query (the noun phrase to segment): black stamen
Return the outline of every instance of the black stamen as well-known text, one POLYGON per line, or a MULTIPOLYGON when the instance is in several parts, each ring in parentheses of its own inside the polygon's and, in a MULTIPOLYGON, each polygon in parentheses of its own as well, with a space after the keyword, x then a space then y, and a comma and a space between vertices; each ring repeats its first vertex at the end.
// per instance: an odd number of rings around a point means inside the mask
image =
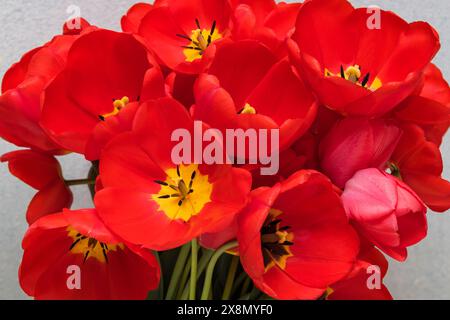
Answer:
POLYGON ((102 121, 105 121, 105 117, 101 115, 99 115, 99 119, 102 121))
POLYGON ((365 87, 368 82, 370 77, 370 73, 367 73, 362 82, 361 83, 362 87, 365 87))
POLYGON ((84 261, 83 262, 85 263, 90 253, 90 251, 88 250, 85 255, 84 257, 84 261))
POLYGON ((182 46, 182 48, 193 50, 202 51, 202 49, 197 47, 187 46, 182 46))
POLYGON ((187 40, 191 41, 193 40, 189 37, 185 35, 180 34, 176 34, 176 36, 187 40))
POLYGON ((162 195, 164 196, 160 196, 157 198, 162 199, 166 199, 170 198, 170 195, 162 195))
POLYGON ((197 17, 195 20, 195 21, 198 28, 199 29, 201 29, 200 23, 197 17))
POLYGON ((216 20, 214 20, 212 26, 210 34, 212 36, 214 34, 216 27, 216 20))
POLYGON ((177 167, 177 173, 178 177, 181 177, 179 164, 177 167))
POLYGON ((178 194, 174 194, 170 195, 170 197, 175 198, 176 197, 180 197, 180 194, 176 193, 178 194))
POLYGON ((160 185, 167 186, 168 186, 168 183, 162 181, 156 180, 154 182, 160 185))
POLYGON ((69 249, 70 252, 82 239, 80 239, 82 238, 78 239, 74 242, 72 244, 69 249))
POLYGON ((182 199, 178 202, 178 206, 181 207, 183 203, 184 200, 182 199))
POLYGON ((341 77, 344 79, 345 79, 345 74, 342 64, 340 68, 341 77))
POLYGON ((106 263, 110 262, 108 260, 107 254, 105 250, 105 249, 102 250, 106 263))

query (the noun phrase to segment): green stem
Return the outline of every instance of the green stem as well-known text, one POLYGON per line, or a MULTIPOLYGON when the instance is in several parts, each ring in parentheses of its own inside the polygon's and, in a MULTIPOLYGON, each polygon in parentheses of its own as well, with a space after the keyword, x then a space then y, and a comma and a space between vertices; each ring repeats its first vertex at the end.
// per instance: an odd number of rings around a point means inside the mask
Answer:
POLYGON ((78 179, 74 180, 65 180, 66 185, 69 186, 89 185, 95 185, 96 181, 91 179, 78 179))
POLYGON ((201 300, 207 300, 209 295, 209 292, 211 288, 211 282, 212 280, 215 267, 219 259, 226 251, 236 247, 238 246, 237 240, 224 245, 215 252, 212 257, 210 261, 206 272, 204 284, 202 293, 201 298, 201 300))
POLYGON ((197 277, 197 273, 198 253, 198 243, 197 239, 193 239, 191 243, 191 250, 192 248, 191 255, 191 276, 190 283, 189 300, 195 300, 196 298, 197 277))
POLYGON ((222 296, 222 300, 229 300, 231 295, 237 269, 238 269, 239 263, 239 257, 235 255, 232 259, 229 269, 225 286, 224 291, 222 296))
MULTIPOLYGON (((159 288, 159 299, 161 299, 161 301, 164 297, 164 278, 161 274, 159 288)), ((160 267, 160 270, 162 270, 162 268, 160 256, 158 252, 156 251, 154 251, 154 254, 157 260, 160 267)))
MULTIPOLYGON (((198 264, 197 277, 197 281, 199 280, 206 268, 210 260, 214 253, 214 251, 212 250, 206 249, 208 250, 203 250, 202 249, 203 253, 198 264)), ((189 293, 189 285, 186 285, 180 298, 180 300, 187 300, 189 293)))
MULTIPOLYGON (((188 281, 191 270, 191 264, 186 264, 183 274, 181 278, 177 294, 177 300, 182 300, 186 300, 188 296, 188 292, 186 295, 184 298, 185 299, 182 299, 182 296, 184 292, 185 287, 189 288, 189 285, 187 281, 188 281)), ((189 256, 188 261, 192 258, 190 257, 189 256)))
POLYGON ((247 292, 249 288, 251 283, 251 279, 249 278, 247 278, 244 283, 239 296, 241 297, 244 296, 247 292))
POLYGON ((189 243, 185 245, 180 249, 180 250, 177 261, 173 270, 166 297, 166 300, 172 300, 174 297, 180 277, 184 267, 185 267, 186 261, 190 251, 191 244, 189 243))

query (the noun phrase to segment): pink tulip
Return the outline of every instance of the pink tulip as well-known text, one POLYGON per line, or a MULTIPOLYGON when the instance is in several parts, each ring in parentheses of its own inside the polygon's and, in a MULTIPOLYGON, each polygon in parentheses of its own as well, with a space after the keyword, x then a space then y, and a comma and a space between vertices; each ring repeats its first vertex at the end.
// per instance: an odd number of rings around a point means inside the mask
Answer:
POLYGON ((406 184, 394 177, 378 169, 372 168, 358 171, 352 179, 347 182, 342 197, 345 209, 349 218, 363 235, 387 254, 400 261, 404 261, 407 256, 407 247, 415 244, 422 240, 427 233, 426 207, 420 199, 406 184))
POLYGON ((320 146, 320 160, 322 169, 338 187, 343 188, 345 184, 357 171, 368 168, 375 168, 384 169, 396 146, 401 136, 401 130, 397 127, 388 123, 384 120, 345 119, 337 123, 323 140, 320 146))

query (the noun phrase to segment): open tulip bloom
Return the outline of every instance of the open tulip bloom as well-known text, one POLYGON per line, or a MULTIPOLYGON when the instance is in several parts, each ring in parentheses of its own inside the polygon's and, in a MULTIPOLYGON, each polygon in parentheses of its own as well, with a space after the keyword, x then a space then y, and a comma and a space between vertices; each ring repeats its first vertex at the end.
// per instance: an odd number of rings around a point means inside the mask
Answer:
POLYGON ((355 8, 346 0, 306 0, 302 3, 278 3, 273 0, 155 0, 153 4, 137 3, 121 19, 122 33, 93 26, 80 17, 77 26, 65 23, 62 34, 25 54, 3 77, 0 100, 0 137, 22 148, 0 157, 13 175, 37 191, 25 212, 29 228, 23 240, 23 257, 18 275, 23 292, 36 299, 193 299, 306 299, 311 300, 393 299, 383 280, 388 271, 388 256, 400 262, 407 260, 407 249, 427 237, 427 208, 444 214, 450 207, 450 183, 442 177, 444 163, 439 149, 450 123, 450 89, 439 68, 431 62, 440 47, 439 34, 426 22, 408 23, 394 13, 376 8, 355 8), (88 175, 76 180, 67 180, 58 159, 70 153, 81 154, 92 165, 88 175), (73 185, 85 185, 93 200, 93 207, 71 211, 73 185))

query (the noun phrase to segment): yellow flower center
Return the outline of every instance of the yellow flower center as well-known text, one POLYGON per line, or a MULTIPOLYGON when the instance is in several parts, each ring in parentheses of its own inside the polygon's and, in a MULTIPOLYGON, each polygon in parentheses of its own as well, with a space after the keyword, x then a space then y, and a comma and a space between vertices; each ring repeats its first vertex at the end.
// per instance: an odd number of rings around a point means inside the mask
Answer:
POLYGON ((251 105, 247 103, 244 107, 239 113, 240 114, 255 114, 257 113, 255 108, 251 106, 251 105))
POLYGON ((282 213, 280 210, 271 209, 267 218, 261 230, 261 236, 262 250, 265 268, 267 273, 268 270, 276 265, 282 269, 285 269, 288 258, 293 256, 293 255, 289 247, 293 245, 294 233, 287 231, 291 228, 288 226, 281 226, 282 220, 278 218, 282 213))
POLYGON ((325 77, 340 77, 353 83, 368 89, 368 90, 375 91, 380 88, 382 84, 381 80, 377 77, 369 84, 370 80, 370 73, 367 73, 363 78, 362 76, 361 69, 359 65, 355 65, 347 67, 346 69, 341 65, 339 73, 335 74, 329 70, 325 68, 325 77))
POLYGON ((161 186, 160 191, 151 197, 159 206, 159 210, 163 212, 172 220, 182 220, 187 223, 193 216, 198 215, 207 203, 211 201, 211 197, 213 186, 208 179, 208 175, 202 175, 198 170, 198 165, 193 164, 188 166, 182 165, 172 168, 166 171, 167 179, 164 181, 154 181, 161 186))
POLYGON ((122 109, 126 107, 126 106, 130 101, 128 97, 126 96, 122 98, 122 99, 113 101, 113 110, 109 113, 101 115, 99 115, 99 117, 101 121, 105 121, 106 118, 117 115, 122 109))
POLYGON ((103 263, 108 263, 108 251, 116 251, 119 249, 124 249, 124 245, 122 243, 116 244, 108 244, 100 242, 94 238, 90 238, 80 233, 71 227, 67 227, 68 236, 73 239, 73 242, 69 249, 73 254, 79 254, 83 255, 85 263, 89 258, 94 258, 103 263))
POLYGON ((186 62, 192 62, 198 59, 201 59, 203 55, 205 50, 215 41, 222 38, 222 36, 216 27, 216 21, 213 22, 211 29, 207 29, 201 28, 200 23, 198 19, 196 19, 196 24, 197 28, 192 31, 190 36, 177 34, 177 36, 190 41, 189 45, 183 46, 183 52, 186 58, 186 62))

